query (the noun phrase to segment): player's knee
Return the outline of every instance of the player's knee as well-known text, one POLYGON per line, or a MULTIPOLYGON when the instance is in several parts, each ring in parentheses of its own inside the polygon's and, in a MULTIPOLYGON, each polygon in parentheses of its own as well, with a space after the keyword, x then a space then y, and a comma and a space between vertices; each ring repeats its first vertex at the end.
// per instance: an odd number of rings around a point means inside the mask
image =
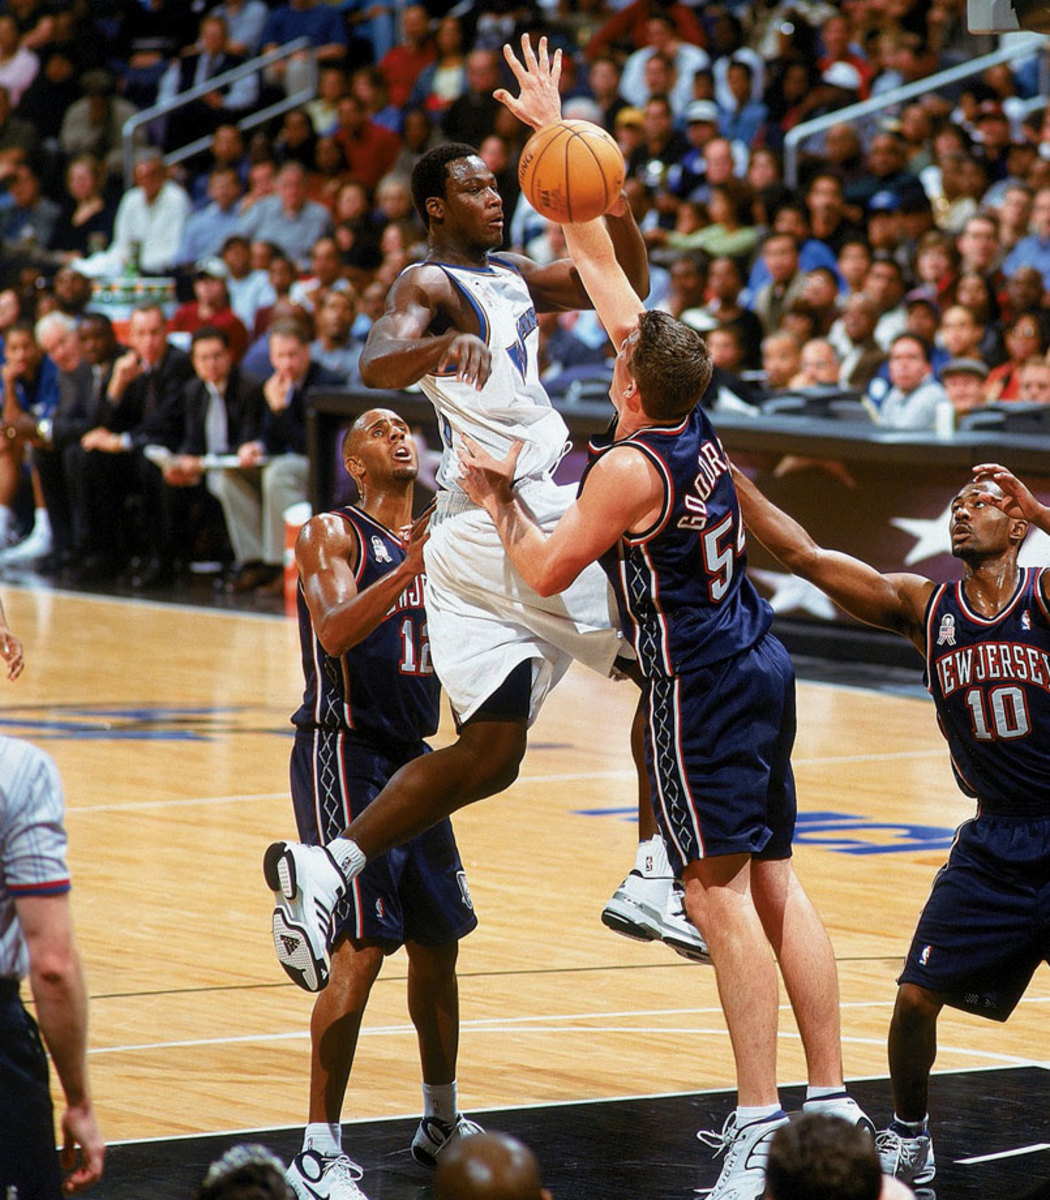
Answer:
POLYGON ((932 993, 917 985, 904 983, 899 988, 894 1011, 894 1019, 903 1031, 912 1032, 935 1024, 943 1003, 932 993))

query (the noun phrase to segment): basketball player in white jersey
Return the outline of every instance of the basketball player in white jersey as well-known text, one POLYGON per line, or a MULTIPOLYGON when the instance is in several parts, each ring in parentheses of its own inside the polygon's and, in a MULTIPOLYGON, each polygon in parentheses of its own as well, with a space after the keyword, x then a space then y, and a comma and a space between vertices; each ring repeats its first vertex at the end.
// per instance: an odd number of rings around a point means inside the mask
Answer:
MULTIPOLYGON (((449 697, 460 729, 457 742, 403 766, 343 836, 321 848, 279 843, 268 852, 272 863, 280 852, 274 947, 288 975, 307 991, 323 988, 327 979, 329 914, 364 861, 416 835, 459 807, 503 790, 515 780, 526 745, 526 733, 546 695, 575 659, 608 676, 624 646, 615 624, 615 605, 601 569, 593 563, 568 591, 543 599, 510 567, 495 527, 485 511, 470 501, 458 483, 458 450, 465 433, 498 458, 521 440, 517 490, 543 528, 552 528, 575 495, 575 487, 558 487, 551 477, 566 447, 568 430, 539 381, 537 312, 593 307, 571 259, 541 266, 522 256, 497 252, 503 238, 503 206, 494 175, 469 145, 447 143, 425 154, 413 171, 413 198, 430 236, 427 258, 405 269, 391 288, 386 311, 373 327, 359 363, 366 386, 400 390, 418 383, 435 405, 443 447, 437 504, 425 553, 428 631, 435 669, 449 697)), ((648 267, 644 242, 627 205, 624 214, 605 218, 618 260, 639 297, 648 295, 648 267)), ((679 908, 660 911, 660 937, 689 957, 706 957, 706 946, 679 908)), ((547 69, 546 41, 540 40, 539 63, 547 69)), ((658 856, 664 847, 657 837, 647 847, 658 856)), ((501 91, 495 94, 512 108, 516 102, 501 91)), ((526 41, 525 62, 536 62, 526 41)))

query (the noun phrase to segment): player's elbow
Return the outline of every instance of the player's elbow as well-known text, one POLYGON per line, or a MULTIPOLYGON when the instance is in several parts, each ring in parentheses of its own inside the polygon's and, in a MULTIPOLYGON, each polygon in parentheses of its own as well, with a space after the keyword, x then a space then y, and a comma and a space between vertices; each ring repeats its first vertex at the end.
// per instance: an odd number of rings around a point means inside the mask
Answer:
POLYGON ((556 595, 567 589, 575 579, 578 572, 556 563, 548 563, 538 569, 531 584, 541 598, 548 598, 556 595))

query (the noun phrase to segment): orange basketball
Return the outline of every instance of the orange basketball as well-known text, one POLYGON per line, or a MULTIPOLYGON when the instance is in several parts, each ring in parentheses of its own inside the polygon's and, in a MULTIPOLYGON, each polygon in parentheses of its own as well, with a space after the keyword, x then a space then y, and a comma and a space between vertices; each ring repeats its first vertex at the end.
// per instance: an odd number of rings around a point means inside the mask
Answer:
POLYGON ((625 166, 621 151, 613 137, 601 127, 589 121, 576 119, 560 121, 535 132, 523 148, 518 167, 519 182, 528 200, 541 215, 557 223, 578 223, 594 219, 606 212, 620 194, 625 178, 625 166))

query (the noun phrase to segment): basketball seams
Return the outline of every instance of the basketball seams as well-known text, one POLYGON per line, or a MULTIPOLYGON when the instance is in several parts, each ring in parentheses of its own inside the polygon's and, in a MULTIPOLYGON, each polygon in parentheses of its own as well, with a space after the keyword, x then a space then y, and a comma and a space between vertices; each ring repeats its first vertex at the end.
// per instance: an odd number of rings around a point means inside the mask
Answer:
POLYGON ((566 120, 537 131, 526 145, 519 167, 519 181, 526 196, 540 215, 558 223, 586 221, 597 218, 613 204, 622 186, 624 166, 620 149, 607 131, 588 121, 566 120))

